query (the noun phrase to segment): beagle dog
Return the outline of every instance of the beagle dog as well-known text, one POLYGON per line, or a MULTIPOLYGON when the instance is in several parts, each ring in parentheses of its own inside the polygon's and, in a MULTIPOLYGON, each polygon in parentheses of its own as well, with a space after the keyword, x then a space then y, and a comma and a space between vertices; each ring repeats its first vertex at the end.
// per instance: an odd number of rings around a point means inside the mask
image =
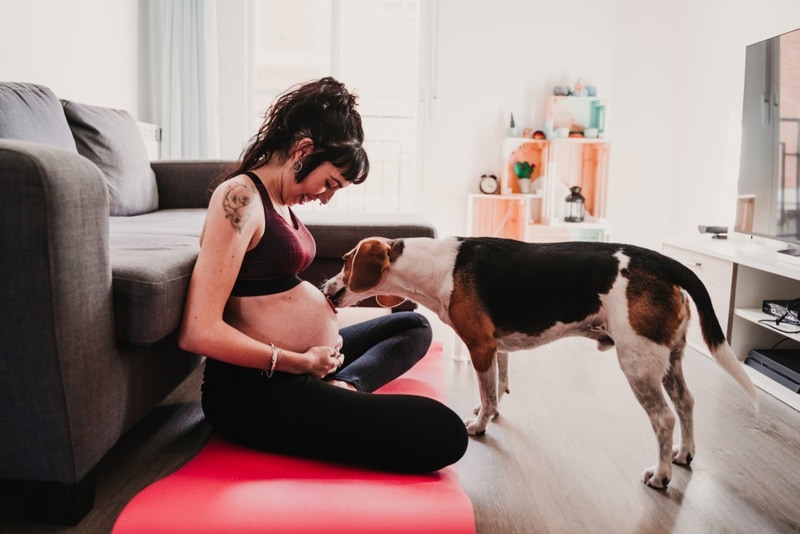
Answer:
POLYGON ((465 421, 470 435, 483 435, 490 420, 497 416, 499 400, 508 389, 508 352, 533 348, 566 336, 583 336, 597 341, 600 351, 616 347, 618 362, 634 394, 650 418, 658 444, 658 463, 642 473, 645 485, 665 489, 671 480, 671 463, 689 465, 696 453, 693 435, 693 398, 683 378, 682 362, 690 313, 688 295, 697 307, 703 337, 716 361, 742 386, 755 406, 757 402, 754 386, 732 351, 716 317, 706 287, 688 267, 654 251, 630 245, 592 242, 528 243, 503 238, 411 238, 391 240, 375 236, 363 240, 344 256, 344 270, 325 282, 321 290, 336 306, 345 307, 375 295, 381 305, 394 306, 409 298, 433 311, 458 334, 468 349, 478 377, 481 403, 475 419, 465 421), (681 426, 681 443, 673 449, 674 416, 663 394, 665 389, 673 404, 681 426))

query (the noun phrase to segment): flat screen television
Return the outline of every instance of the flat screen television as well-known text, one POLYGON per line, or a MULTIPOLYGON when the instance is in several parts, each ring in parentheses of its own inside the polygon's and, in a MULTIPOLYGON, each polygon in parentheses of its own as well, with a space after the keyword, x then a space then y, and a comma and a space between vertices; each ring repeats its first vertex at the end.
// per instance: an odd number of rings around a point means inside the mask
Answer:
POLYGON ((800 154, 800 28, 748 46, 746 51, 742 122, 741 151, 735 231, 800 245, 800 166, 797 161, 800 154))

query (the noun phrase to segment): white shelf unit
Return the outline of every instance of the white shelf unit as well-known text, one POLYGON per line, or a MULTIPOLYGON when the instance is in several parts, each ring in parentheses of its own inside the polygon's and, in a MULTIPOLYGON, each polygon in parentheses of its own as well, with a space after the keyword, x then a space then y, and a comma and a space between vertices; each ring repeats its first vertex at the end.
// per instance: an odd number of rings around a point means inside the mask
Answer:
POLYGON ((469 194, 467 201, 467 231, 470 236, 502 237, 531 242, 550 242, 575 240, 598 241, 607 241, 608 230, 604 221, 586 221, 578 223, 548 221, 544 218, 543 209, 545 198, 542 194, 513 194, 499 195, 469 194))
MULTIPOLYGON (((769 349, 779 343, 779 348, 800 348, 800 327, 784 324, 779 327, 774 324, 774 317, 761 311, 762 300, 773 299, 791 300, 800 296, 800 262, 777 252, 786 246, 775 242, 734 234, 727 240, 712 239, 710 235, 687 238, 671 238, 664 240, 664 252, 692 267, 709 290, 716 311, 734 352, 741 361, 745 360, 751 349, 769 349)), ((756 386, 800 412, 800 395, 750 367, 744 366, 756 386)), ((690 345, 705 355, 709 355, 707 348, 699 336, 697 326, 693 324, 687 337, 690 345)), ((696 312, 692 321, 696 323, 696 312)))
POLYGON ((517 178, 514 172, 514 164, 519 161, 526 161, 534 166, 530 193, 543 196, 540 219, 550 225, 564 220, 564 201, 573 186, 580 186, 586 200, 587 218, 599 224, 605 220, 610 146, 609 142, 605 139, 571 138, 544 140, 521 138, 505 138, 502 147, 502 169, 500 181, 500 193, 504 195, 521 193, 517 178))
POLYGON ((467 209, 467 235, 504 237, 531 242, 546 242, 576 240, 607 241, 609 232, 605 217, 610 143, 605 139, 574 138, 543 140, 513 137, 504 139, 502 147, 502 170, 500 180, 500 195, 469 194, 467 209), (581 186, 585 198, 586 218, 582 223, 564 222, 565 202, 571 186, 581 186), (534 166, 530 193, 521 193, 514 167, 516 163, 524 161, 534 166))

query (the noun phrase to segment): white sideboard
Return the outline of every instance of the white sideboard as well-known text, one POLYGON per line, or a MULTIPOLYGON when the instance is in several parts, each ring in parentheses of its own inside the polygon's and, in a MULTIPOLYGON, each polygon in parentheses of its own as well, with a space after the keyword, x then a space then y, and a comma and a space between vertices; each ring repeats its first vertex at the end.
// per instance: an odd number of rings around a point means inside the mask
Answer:
MULTIPOLYGON (((787 246, 775 242, 734 234, 727 239, 713 239, 710 235, 668 238, 663 241, 663 252, 690 267, 700 278, 709 290, 717 315, 735 354, 743 362, 751 349, 768 349, 780 342, 779 348, 800 348, 800 328, 789 324, 775 325, 775 318, 761 311, 763 299, 800 299, 800 260, 777 252, 787 246)), ((800 411, 800 395, 746 365, 746 370, 756 386, 800 411)), ((687 338, 690 346, 706 355, 710 355, 700 335, 695 311, 687 338)))

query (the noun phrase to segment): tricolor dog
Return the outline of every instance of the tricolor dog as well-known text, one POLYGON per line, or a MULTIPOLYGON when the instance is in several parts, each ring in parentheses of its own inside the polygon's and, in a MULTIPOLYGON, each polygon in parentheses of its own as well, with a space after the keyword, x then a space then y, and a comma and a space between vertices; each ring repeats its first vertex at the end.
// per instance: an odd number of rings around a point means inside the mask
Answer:
POLYGON ((582 336, 597 340, 600 351, 616 347, 619 364, 636 397, 651 419, 659 449, 657 465, 643 472, 645 484, 664 489, 671 481, 671 462, 688 465, 696 454, 693 436, 693 399, 683 378, 682 361, 690 312, 688 294, 697 307, 703 337, 716 361, 743 387, 755 406, 755 389, 726 341, 705 287, 692 271, 680 263, 651 250, 623 244, 578 242, 537 244, 497 238, 412 238, 391 240, 377 237, 365 239, 344 256, 344 270, 325 283, 322 291, 338 306, 349 306, 374 295, 384 305, 396 305, 407 298, 430 309, 455 330, 468 349, 479 380, 481 402, 476 419, 466 421, 469 434, 480 436, 497 413, 499 400, 508 387, 507 352, 536 347, 566 336, 582 336), (681 426, 681 444, 673 449, 674 416, 663 394, 665 389, 672 401, 681 426))

